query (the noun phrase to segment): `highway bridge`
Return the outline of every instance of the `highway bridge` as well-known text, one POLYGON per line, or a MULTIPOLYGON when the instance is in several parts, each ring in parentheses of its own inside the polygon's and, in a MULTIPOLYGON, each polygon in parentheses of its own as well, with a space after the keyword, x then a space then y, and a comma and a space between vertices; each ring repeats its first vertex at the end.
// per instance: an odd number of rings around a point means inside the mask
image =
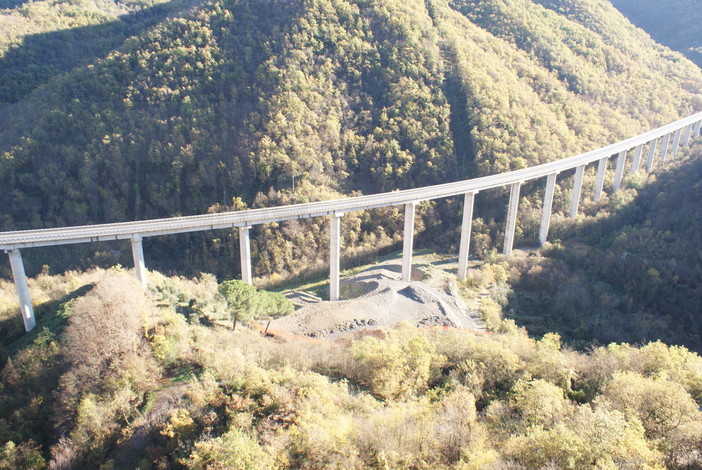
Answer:
POLYGON ((142 238, 197 231, 238 228, 240 235, 240 249, 242 280, 252 283, 249 229, 255 225, 296 219, 325 216, 330 218, 330 301, 339 300, 339 277, 341 250, 340 233, 341 218, 348 212, 395 205, 405 205, 403 248, 402 279, 409 282, 412 263, 415 206, 419 202, 464 194, 464 207, 460 241, 458 279, 464 280, 467 272, 474 197, 480 191, 506 186, 510 188, 503 253, 508 256, 512 253, 521 185, 525 182, 540 178, 547 178, 540 226, 539 239, 542 244, 547 240, 555 186, 558 174, 575 168, 574 184, 569 211, 571 218, 577 214, 581 195, 584 171, 588 164, 597 163, 597 174, 593 199, 598 200, 602 194, 607 163, 610 158, 616 158, 613 192, 621 186, 628 154, 632 156, 631 173, 638 171, 644 162, 645 171, 651 171, 655 165, 664 165, 669 155, 675 158, 681 146, 687 146, 701 135, 702 112, 631 138, 596 150, 544 164, 514 171, 450 183, 371 195, 293 205, 229 212, 118 223, 7 232, 0 233, 0 246, 9 256, 25 329, 29 332, 36 324, 31 298, 20 250, 27 248, 126 239, 131 241, 136 275, 143 287, 147 288, 147 274, 143 253, 142 238))

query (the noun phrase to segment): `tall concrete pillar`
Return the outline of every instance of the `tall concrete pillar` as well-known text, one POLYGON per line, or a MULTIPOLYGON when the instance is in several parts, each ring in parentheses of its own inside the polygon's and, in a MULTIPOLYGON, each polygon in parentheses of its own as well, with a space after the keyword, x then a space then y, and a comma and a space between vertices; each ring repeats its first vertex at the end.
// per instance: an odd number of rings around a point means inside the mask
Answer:
POLYGON ((627 151, 625 150, 620 152, 617 156, 616 165, 615 176, 613 188, 613 193, 620 189, 623 177, 624 170, 626 159, 626 155, 627 151))
POLYGON ((672 156, 673 158, 677 157, 677 156, 679 149, 681 139, 682 129, 679 129, 675 131, 673 141, 672 152, 672 156))
POLYGON ((663 138, 662 143, 660 157, 661 166, 665 163, 667 155, 668 147, 670 139, 670 134, 666 134, 663 138))
POLYGON ((458 266, 458 280, 463 282, 466 278, 469 255, 469 250, 471 235, 474 204, 474 197, 477 192, 465 193, 464 199, 464 203, 460 243, 458 266))
POLYGON ((575 217, 577 214, 582 187, 583 177, 585 165, 579 165, 576 169, 574 180, 574 184, 569 215, 571 217, 575 217))
POLYGON ((7 252, 9 256, 10 263, 13 276, 19 301, 20 311, 26 332, 31 331, 36 325, 36 321, 33 308, 27 279, 22 260, 21 254, 19 249, 15 249, 7 252))
POLYGON ((700 137, 702 130, 702 121, 698 121, 695 125, 693 132, 693 137, 696 138, 700 137))
POLYGON ((252 271, 250 241, 250 226, 243 226, 239 228, 240 261, 241 267, 242 281, 253 285, 252 276, 252 271))
POLYGON ((557 174, 553 173, 548 175, 542 208, 541 221, 539 235, 539 241, 541 245, 546 243, 548 234, 552 209, 553 198, 554 196, 557 174))
POLYGON ((503 250, 504 255, 511 256, 514 240, 520 193, 520 189, 522 182, 516 182, 511 185, 510 197, 509 201, 505 234, 505 238, 503 250))
POLYGON ((417 202, 405 203, 405 218, 403 238, 403 251, 402 274, 402 281, 411 281, 412 257, 414 230, 415 208, 417 202))
POLYGON ((603 157, 598 162, 598 168, 597 172, 595 188, 593 197, 594 201, 598 201, 601 197, 603 189, 604 182, 607 164, 608 161, 608 157, 603 157))
POLYGON ((690 144, 690 140, 692 133, 694 125, 695 124, 689 124, 691 125, 685 127, 683 140, 682 145, 687 148, 690 144))
POLYGON ((656 150, 657 149, 658 139, 653 139, 649 144, 649 151, 647 156, 646 165, 646 171, 651 172, 653 168, 656 150))
POLYGON ((337 301, 340 297, 340 247, 341 243, 340 230, 342 213, 335 213, 330 215, 330 284, 329 291, 330 301, 337 301))
POLYGON ((643 147, 643 144, 641 144, 636 147, 632 164, 630 172, 632 175, 638 171, 640 167, 641 160, 643 147))
POLYGON ((145 263, 143 251, 142 236, 134 236, 131 240, 132 253, 133 257, 135 273, 138 280, 142 286, 145 291, 148 287, 147 272, 145 267, 145 263))

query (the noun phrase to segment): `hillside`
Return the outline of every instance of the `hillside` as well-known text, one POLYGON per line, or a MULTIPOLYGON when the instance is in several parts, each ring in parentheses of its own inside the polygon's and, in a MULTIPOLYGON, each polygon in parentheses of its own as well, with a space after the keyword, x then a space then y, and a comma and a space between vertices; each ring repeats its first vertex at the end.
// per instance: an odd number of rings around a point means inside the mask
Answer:
MULTIPOLYGON (((124 10, 136 10, 115 19, 115 11, 54 32, 35 28, 0 57, 0 81, 4 88, 0 105, 0 178, 7 183, 0 188, 0 230, 136 219, 296 202, 425 185, 512 169, 556 159, 621 139, 702 109, 702 71, 676 54, 657 45, 606 2, 527 0, 492 1, 306 0, 216 0, 200 3, 116 3, 124 10)), ((258 277, 321 268, 319 252, 326 250, 326 222, 313 220, 254 229, 253 254, 258 277)), ((179 236, 149 241, 147 248, 150 266, 236 275, 231 258, 237 253, 235 233, 179 236)), ((345 218, 344 243, 353 257, 394 244, 401 226, 401 213, 389 210, 345 218)), ((118 244, 27 253, 29 272, 37 273, 43 263, 59 270, 75 265, 130 263, 128 246, 118 244)), ((458 216, 443 203, 419 209, 419 230, 458 216)), ((481 201, 487 226, 503 217, 498 191, 481 201)), ((7 5, 6 15, 34 17, 38 2, 7 5)), ((454 244, 456 225, 428 238, 454 244)))
MULTIPOLYGON (((131 272, 98 270, 37 278, 36 286, 54 305, 41 316, 38 328, 18 342, 3 345, 12 355, 0 372, 0 468, 51 469, 143 468, 205 469, 440 468, 444 469, 603 468, 696 468, 701 465, 699 443, 702 436, 702 358, 684 348, 654 342, 637 347, 616 343, 580 354, 562 347, 556 333, 535 341, 509 321, 501 322, 494 335, 479 335, 467 330, 439 328, 418 329, 408 324, 364 333, 334 343, 306 338, 271 338, 241 326, 234 332, 215 323, 227 313, 212 275, 189 280, 152 274, 152 287, 145 297, 131 272)), ((10 292, 2 285, 0 298, 10 292)))
POLYGON ((612 4, 624 14, 633 23, 646 31, 658 42, 681 52, 702 68, 702 14, 697 3, 692 0, 670 0, 663 2, 652 0, 612 0, 612 4))
POLYGON ((576 221, 562 221, 555 226, 552 239, 554 243, 543 250, 541 255, 511 261, 511 287, 515 290, 505 308, 517 322, 537 335, 557 330, 570 344, 607 343, 613 341, 642 342, 659 339, 669 344, 683 344, 694 350, 702 350, 702 325, 699 316, 702 299, 702 237, 702 159, 702 146, 696 145, 691 158, 683 159, 647 178, 640 175, 629 177, 628 188, 585 209, 586 213, 576 221))

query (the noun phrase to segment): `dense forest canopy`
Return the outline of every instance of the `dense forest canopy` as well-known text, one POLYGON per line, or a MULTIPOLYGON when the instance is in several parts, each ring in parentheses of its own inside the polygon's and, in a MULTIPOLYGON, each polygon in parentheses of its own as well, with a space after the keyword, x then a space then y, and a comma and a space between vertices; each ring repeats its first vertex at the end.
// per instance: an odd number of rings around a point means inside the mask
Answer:
POLYGON ((611 0, 613 5, 623 13, 632 23, 645 30, 658 42, 681 52, 698 65, 702 67, 702 12, 695 0, 667 0, 663 2, 654 0, 611 0))
MULTIPOLYGON (((83 264, 131 264, 119 244, 78 249, 22 250, 31 273, 43 270, 29 282, 37 308, 38 327, 24 335, 12 282, 0 278, 0 469, 139 468, 143 469, 398 468, 476 469, 695 468, 702 466, 702 358, 687 348, 648 341, 659 338, 701 349, 701 149, 699 144, 668 170, 626 177, 622 191, 612 194, 609 174, 601 201, 583 201, 581 217, 564 219, 571 186, 569 173, 559 175, 551 234, 555 243, 539 253, 505 260, 494 251, 503 226, 505 191, 478 194, 472 252, 487 260, 459 288, 479 297, 488 333, 400 325, 330 342, 261 334, 249 325, 250 316, 269 317, 291 312, 292 304, 282 296, 206 273, 190 279, 150 272, 148 293, 121 266, 50 275, 48 271, 83 264), (538 340, 516 326, 527 325, 538 340)), ((628 137, 702 109, 702 71, 679 54, 657 44, 604 0, 214 0, 204 1, 0 0, 0 230, 127 220, 285 204, 419 186, 505 171, 557 159, 628 137)), ((325 218, 254 227, 251 240, 258 284, 323 266, 329 236, 325 218)), ((146 241, 148 265, 211 272, 227 279, 236 274, 237 234, 224 231, 146 241)), ((344 257, 358 259, 394 246, 403 230, 400 207, 346 214, 343 219, 344 257)), ((418 244, 435 243, 454 251, 462 203, 452 199, 417 206, 418 244)), ((542 181, 524 185, 516 242, 533 243, 539 222, 542 181)), ((585 192, 594 186, 594 167, 585 173, 585 192)))
POLYGON ((505 301, 506 310, 519 323, 536 335, 556 331, 570 344, 585 346, 597 342, 604 344, 613 341, 644 342, 657 338, 669 344, 681 344, 702 352, 702 323, 699 316, 702 303, 702 182, 702 147, 698 143, 690 159, 682 159, 646 178, 641 173, 629 177, 625 189, 596 203, 586 201, 583 215, 577 220, 562 220, 556 223, 552 232, 553 244, 548 244, 540 254, 510 261, 510 283, 512 292, 505 301))
MULTIPOLYGON (((656 44, 605 1, 510 1, 288 0, 216 0, 205 2, 99 2, 8 2, 1 18, 14 28, 1 28, 0 99, 0 230, 128 220, 287 203, 412 187, 504 171, 560 158, 616 141, 702 109, 702 71, 679 55, 656 44)), ((324 249, 326 223, 314 222, 299 227, 286 224, 254 230, 254 256, 257 276, 299 271, 317 261, 318 248, 308 253, 288 236, 305 228, 313 246, 324 249)), ((167 254, 177 247, 185 256, 182 264, 231 276, 236 243, 233 234, 209 234, 158 241, 149 247, 153 264, 170 267, 167 254)), ((352 251, 393 245, 400 224, 394 211, 373 214, 374 225, 363 214, 346 222, 344 242, 352 251)), ((29 261, 30 273, 46 262, 61 270, 81 257, 129 263, 116 249, 104 249, 102 257, 87 251, 29 261)), ((447 214, 446 204, 422 209, 426 226, 432 226, 431 214, 447 214)), ((502 217, 502 210, 484 214, 487 221, 502 217)))
MULTIPOLYGON (((165 277, 153 272, 151 290, 145 297, 130 272, 97 269, 89 272, 40 277, 35 285, 54 305, 30 336, 8 345, 14 355, 0 369, 0 468, 49 469, 133 468, 210 470, 224 468, 258 469, 391 468, 463 469, 600 469, 604 468, 691 469, 701 466, 702 416, 702 357, 682 347, 653 342, 638 347, 615 343, 580 354, 562 346, 558 334, 548 334, 537 341, 516 328, 512 321, 502 321, 493 335, 477 335, 472 331, 435 328, 418 329, 408 324, 358 335, 335 343, 304 338, 270 338, 248 328, 228 329, 214 324, 223 308, 212 275, 192 280, 165 277)), ((0 286, 0 298, 8 294, 6 286, 0 286)))

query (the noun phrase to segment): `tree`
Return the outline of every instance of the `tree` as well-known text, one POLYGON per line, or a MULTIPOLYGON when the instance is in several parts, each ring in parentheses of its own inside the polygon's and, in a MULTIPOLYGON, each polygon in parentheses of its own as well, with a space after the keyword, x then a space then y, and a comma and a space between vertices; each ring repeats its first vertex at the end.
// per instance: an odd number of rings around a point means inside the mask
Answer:
POLYGON ((238 321, 249 321, 254 318, 261 317, 273 317, 290 314, 294 309, 293 305, 283 294, 257 290, 253 285, 239 280, 230 280, 220 284, 219 291, 226 301, 232 314, 233 323, 231 328, 234 330, 238 321))
POLYGON ((220 294, 224 297, 231 312, 233 321, 232 330, 235 330, 237 322, 241 319, 243 321, 248 321, 254 317, 253 307, 255 302, 256 288, 252 285, 242 281, 236 280, 230 280, 220 284, 219 290, 220 294))

